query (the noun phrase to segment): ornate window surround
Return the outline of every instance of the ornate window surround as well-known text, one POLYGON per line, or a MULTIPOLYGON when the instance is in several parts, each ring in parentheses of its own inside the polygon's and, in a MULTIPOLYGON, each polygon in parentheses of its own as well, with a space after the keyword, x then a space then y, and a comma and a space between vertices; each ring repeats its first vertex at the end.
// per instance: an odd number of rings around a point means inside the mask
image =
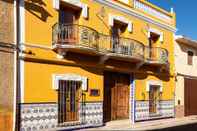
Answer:
POLYGON ((53 89, 58 90, 59 88, 59 80, 67 80, 74 81, 78 81, 82 82, 82 86, 81 84, 82 90, 86 91, 88 87, 88 78, 83 76, 77 75, 79 74, 73 74, 69 73, 67 74, 53 74, 52 77, 52 83, 53 89))
POLYGON ((149 92, 150 91, 150 87, 151 85, 155 85, 160 87, 160 92, 163 92, 163 85, 161 81, 152 80, 148 80, 150 81, 147 81, 146 86, 146 91, 149 92))
POLYGON ((74 6, 78 7, 82 9, 82 14, 83 18, 87 19, 88 17, 88 5, 81 2, 79 1, 81 0, 53 0, 53 8, 56 8, 54 9, 59 10, 60 2, 60 1, 68 3, 74 6))
POLYGON ((129 32, 132 32, 133 30, 133 25, 132 21, 130 21, 124 17, 122 16, 120 16, 109 14, 109 26, 112 26, 110 27, 114 26, 114 20, 115 20, 119 21, 128 25, 128 27, 127 27, 129 32))
POLYGON ((151 32, 156 34, 160 36, 159 39, 160 42, 163 42, 164 40, 164 33, 154 28, 149 28, 148 33, 148 38, 150 38, 150 34, 151 32))

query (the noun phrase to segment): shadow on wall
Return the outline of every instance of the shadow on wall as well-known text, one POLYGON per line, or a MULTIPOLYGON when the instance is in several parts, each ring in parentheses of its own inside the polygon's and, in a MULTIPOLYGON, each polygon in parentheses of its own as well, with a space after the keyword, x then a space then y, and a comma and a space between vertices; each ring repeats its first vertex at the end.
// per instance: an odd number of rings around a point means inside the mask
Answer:
POLYGON ((44 0, 28 0, 26 1, 25 2, 25 9, 35 16, 41 20, 45 22, 47 21, 48 17, 52 17, 52 15, 45 9, 46 5, 47 4, 42 1, 44 0))
MULTIPOLYGON (((151 75, 154 76, 160 80, 167 82, 171 81, 170 80, 170 77, 168 75, 164 75, 156 74, 157 73, 151 75)), ((148 78, 148 74, 144 73, 145 74, 137 74, 133 77, 136 79, 139 80, 146 80, 144 79, 148 78)))

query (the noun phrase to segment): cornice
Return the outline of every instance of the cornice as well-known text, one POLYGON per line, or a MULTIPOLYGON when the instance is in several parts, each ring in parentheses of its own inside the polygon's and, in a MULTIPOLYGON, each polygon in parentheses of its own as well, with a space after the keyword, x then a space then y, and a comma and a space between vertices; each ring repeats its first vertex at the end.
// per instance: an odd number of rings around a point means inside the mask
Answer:
POLYGON ((137 17, 138 18, 147 22, 155 25, 165 29, 171 31, 175 33, 177 30, 176 28, 168 25, 164 23, 156 21, 157 20, 154 20, 151 18, 147 16, 145 16, 145 15, 133 10, 130 10, 126 8, 124 8, 117 4, 114 4, 114 3, 107 0, 96 0, 94 1, 99 3, 115 9, 127 14, 131 16, 137 17))

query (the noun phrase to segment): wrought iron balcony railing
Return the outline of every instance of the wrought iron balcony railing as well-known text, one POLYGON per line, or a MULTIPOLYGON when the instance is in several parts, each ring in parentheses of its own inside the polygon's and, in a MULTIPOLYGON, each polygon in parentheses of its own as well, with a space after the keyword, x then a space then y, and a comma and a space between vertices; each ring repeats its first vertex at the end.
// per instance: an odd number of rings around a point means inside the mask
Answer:
POLYGON ((55 24, 53 27, 53 45, 61 45, 62 47, 66 45, 75 46, 76 46, 98 50, 98 40, 99 36, 98 32, 93 29, 89 28, 89 27, 77 25, 69 24, 55 24))
POLYGON ((143 59, 144 57, 144 45, 141 43, 135 40, 127 38, 112 38, 110 52, 113 53, 121 55, 131 56, 139 59, 143 59))
POLYGON ((154 64, 168 64, 168 51, 166 49, 158 47, 153 47, 151 48, 147 46, 146 45, 144 54, 146 62, 154 64))
POLYGON ((115 57, 119 57, 129 59, 136 59, 150 63, 161 64, 167 64, 168 62, 168 52, 166 49, 160 48, 152 48, 145 46, 141 43, 135 40, 127 38, 112 38, 112 37, 108 35, 104 35, 99 33, 95 30, 86 26, 76 25, 57 24, 53 26, 53 47, 57 49, 58 48, 65 49, 63 48, 72 49, 78 48, 76 49, 81 50, 85 53, 88 51, 86 50, 98 53, 103 55, 107 55, 115 57))

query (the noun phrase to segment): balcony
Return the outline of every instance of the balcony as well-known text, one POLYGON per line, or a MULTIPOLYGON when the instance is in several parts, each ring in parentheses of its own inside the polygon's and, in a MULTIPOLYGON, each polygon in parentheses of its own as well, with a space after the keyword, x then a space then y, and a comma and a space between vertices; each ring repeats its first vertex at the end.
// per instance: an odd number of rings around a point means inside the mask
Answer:
POLYGON ((71 52, 89 55, 98 56, 104 56, 105 60, 110 59, 122 61, 135 62, 135 63, 139 62, 147 64, 158 65, 163 65, 168 64, 168 52, 166 49, 160 48, 150 48, 145 46, 141 43, 135 40, 127 38, 112 38, 112 37, 108 35, 104 35, 99 33, 95 30, 86 26, 76 25, 57 24, 53 26, 53 50, 62 55, 66 54, 66 52, 71 52))
POLYGON ((148 64, 159 66, 164 65, 168 65, 168 52, 167 50, 163 48, 155 47, 149 48, 151 47, 145 47, 144 53, 145 59, 145 63, 148 64))
POLYGON ((129 61, 139 61, 143 60, 143 51, 144 47, 143 44, 137 41, 130 39, 126 38, 112 39, 111 36, 101 34, 96 31, 95 30, 85 26, 75 25, 74 25, 57 24, 53 26, 53 49, 58 52, 61 53, 68 51, 78 53, 98 55, 103 56, 103 55, 107 56, 112 59, 124 60, 129 61))
POLYGON ((143 61, 144 57, 144 53, 143 55, 144 49, 144 45, 141 43, 132 39, 126 38, 112 38, 111 42, 111 46, 110 50, 109 50, 107 55, 110 56, 111 59, 123 60, 128 61, 138 62, 143 61))
POLYGON ((99 49, 99 43, 98 45, 99 40, 99 36, 98 32, 93 29, 89 28, 89 27, 77 25, 59 24, 55 24, 53 27, 53 49, 60 53, 64 52, 69 51, 77 53, 91 54, 96 55, 101 55, 101 52, 98 50, 102 48, 100 47, 99 49))

